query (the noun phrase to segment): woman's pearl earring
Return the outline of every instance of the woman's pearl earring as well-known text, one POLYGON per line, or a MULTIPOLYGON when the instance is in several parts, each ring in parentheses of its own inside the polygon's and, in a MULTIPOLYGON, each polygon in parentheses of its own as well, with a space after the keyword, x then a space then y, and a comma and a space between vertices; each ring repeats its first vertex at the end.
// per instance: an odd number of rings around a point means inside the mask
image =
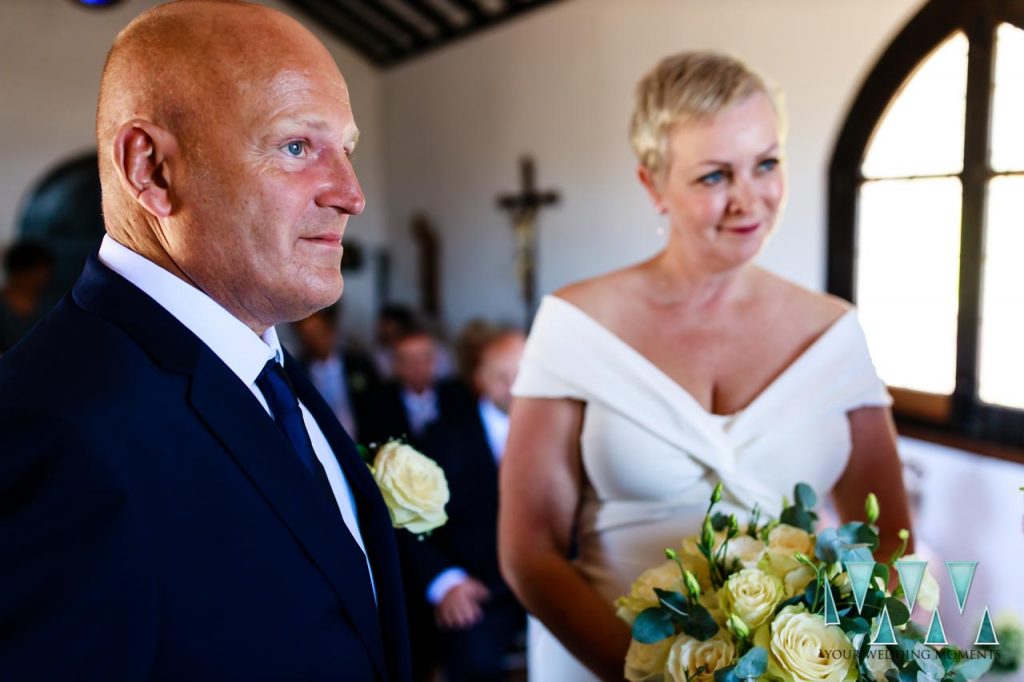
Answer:
POLYGON ((667 232, 667 228, 668 218, 667 212, 662 208, 659 212, 658 228, 657 226, 656 234, 660 237, 665 236, 667 232))

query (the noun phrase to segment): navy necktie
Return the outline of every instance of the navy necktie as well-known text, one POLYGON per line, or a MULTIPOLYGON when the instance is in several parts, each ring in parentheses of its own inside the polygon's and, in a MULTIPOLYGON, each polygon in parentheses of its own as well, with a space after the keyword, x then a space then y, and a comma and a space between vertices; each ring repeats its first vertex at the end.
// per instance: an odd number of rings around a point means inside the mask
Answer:
POLYGON ((290 381, 280 364, 275 360, 269 360, 257 378, 255 383, 265 398, 276 422, 309 472, 328 493, 332 502, 332 506, 336 506, 335 498, 329 482, 314 450, 304 423, 298 400, 290 381))

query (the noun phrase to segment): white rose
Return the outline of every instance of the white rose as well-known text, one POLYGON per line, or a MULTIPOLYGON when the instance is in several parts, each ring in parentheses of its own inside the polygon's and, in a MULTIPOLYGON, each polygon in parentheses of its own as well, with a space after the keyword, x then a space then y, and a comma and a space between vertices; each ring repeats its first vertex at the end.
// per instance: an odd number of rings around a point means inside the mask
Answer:
POLYGON ((721 608, 728 614, 736 614, 753 631, 768 621, 779 603, 786 597, 783 582, 776 576, 767 574, 756 568, 748 568, 741 570, 729 577, 719 592, 721 608))
POLYGON ((432 460, 410 446, 397 441, 390 441, 378 450, 371 470, 387 506, 394 527, 406 529, 415 534, 426 533, 443 525, 448 520, 444 508, 449 500, 450 494, 443 470, 432 460))
POLYGON ((624 673, 625 678, 631 682, 662 682, 667 658, 673 641, 670 636, 660 641, 652 644, 644 644, 632 639, 626 658, 624 673))
POLYGON ((733 560, 739 561, 740 565, 744 568, 755 568, 765 550, 765 544, 761 540, 745 535, 740 535, 728 541, 725 554, 729 566, 733 560))
POLYGON ((822 616, 808 613, 802 604, 783 608, 771 623, 755 632, 754 643, 769 650, 768 674, 782 682, 852 682, 858 676, 856 656, 852 645, 839 626, 826 626, 822 616))
MULTIPOLYGON (((799 566, 799 562, 795 559, 794 554, 798 552, 810 557, 814 557, 815 542, 813 537, 804 530, 785 524, 780 524, 770 531, 768 539, 768 546, 765 556, 771 571, 782 577, 799 566)), ((764 568, 765 562, 760 564, 764 568)))
POLYGON ((787 599, 803 592, 806 588, 816 577, 816 572, 810 567, 802 564, 785 574, 784 582, 787 599))
POLYGON ((868 652, 865 654, 864 665, 871 677, 871 682, 886 682, 886 672, 890 670, 898 670, 887 647, 882 645, 870 645, 868 652))
POLYGON ((629 594, 619 598, 616 602, 618 616, 631 625, 638 614, 644 610, 658 605, 659 601, 654 588, 670 591, 676 591, 686 594, 686 590, 679 567, 674 561, 669 560, 656 567, 643 572, 633 583, 629 594))
POLYGON ((705 641, 698 640, 684 633, 679 635, 672 644, 667 658, 665 671, 667 678, 673 682, 713 682, 715 671, 732 665, 736 657, 735 647, 731 637, 726 631, 720 629, 717 634, 705 641), (703 666, 703 671, 698 673, 703 666))
MULTIPOLYGON (((926 566, 915 604, 919 606, 926 611, 933 611, 937 608, 940 597, 940 589, 938 584, 926 566)), ((922 561, 921 557, 915 554, 902 556, 902 560, 911 561, 922 561)))

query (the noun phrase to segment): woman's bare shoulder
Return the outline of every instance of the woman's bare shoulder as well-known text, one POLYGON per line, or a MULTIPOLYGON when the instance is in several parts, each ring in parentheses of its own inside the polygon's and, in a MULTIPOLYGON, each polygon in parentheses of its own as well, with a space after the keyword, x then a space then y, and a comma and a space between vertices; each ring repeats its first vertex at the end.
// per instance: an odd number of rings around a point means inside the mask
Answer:
POLYGON ((568 302, 597 320, 604 320, 612 317, 621 304, 638 285, 641 277, 639 264, 623 268, 570 284, 555 291, 553 295, 568 302))
POLYGON ((825 329, 852 309, 850 303, 836 296, 812 290, 768 271, 760 270, 765 285, 762 290, 771 297, 786 311, 789 318, 805 320, 809 326, 825 329))

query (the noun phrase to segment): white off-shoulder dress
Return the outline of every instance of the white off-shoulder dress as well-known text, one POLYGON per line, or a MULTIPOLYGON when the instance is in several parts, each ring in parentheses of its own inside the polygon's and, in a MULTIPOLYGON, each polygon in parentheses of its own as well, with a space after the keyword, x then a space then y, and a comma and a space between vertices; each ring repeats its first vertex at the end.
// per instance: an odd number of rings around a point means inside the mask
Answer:
MULTIPOLYGON (((645 357, 577 307, 560 298, 548 295, 542 302, 528 340, 513 394, 519 397, 576 399, 585 403, 580 445, 585 480, 578 526, 578 569, 610 606, 641 572, 664 560, 664 548, 677 546, 683 537, 697 533, 715 483, 724 484, 723 511, 736 511, 742 522, 755 503, 772 516, 797 482, 808 482, 821 496, 830 492, 847 465, 851 444, 847 413, 863 406, 889 406, 891 400, 871 361, 864 335, 853 309, 837 320, 741 412, 726 417, 707 412, 689 393, 645 357)), ((596 679, 535 618, 529 622, 529 679, 533 682, 582 682, 596 679)))

